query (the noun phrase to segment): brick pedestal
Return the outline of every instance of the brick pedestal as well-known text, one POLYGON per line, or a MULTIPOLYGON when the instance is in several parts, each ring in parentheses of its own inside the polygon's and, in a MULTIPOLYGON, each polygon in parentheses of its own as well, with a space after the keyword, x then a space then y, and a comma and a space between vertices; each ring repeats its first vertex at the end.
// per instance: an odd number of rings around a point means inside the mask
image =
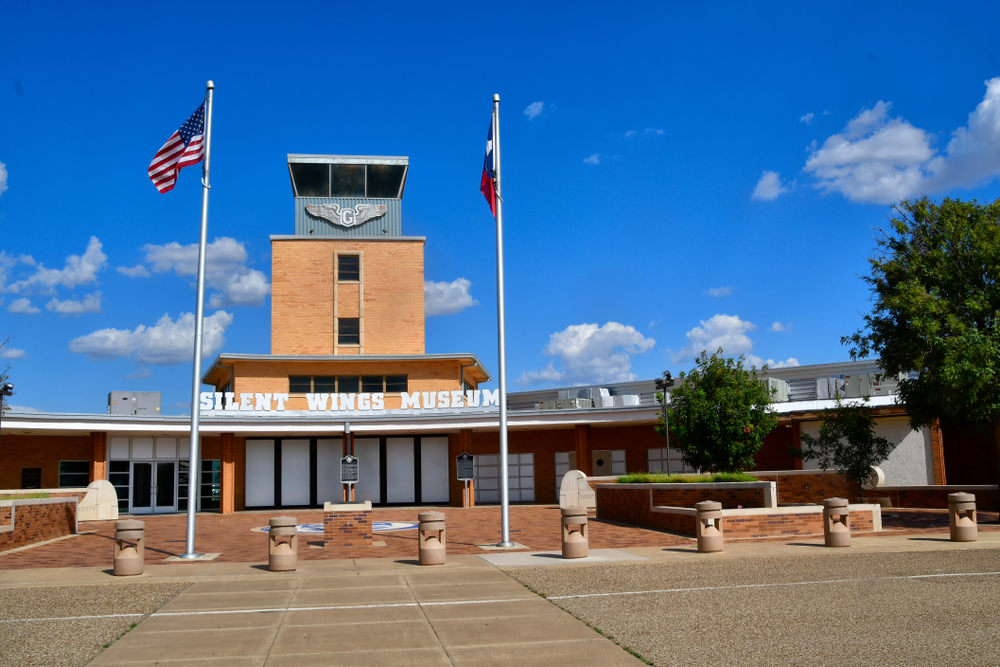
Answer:
POLYGON ((362 503, 324 503, 324 548, 344 548, 371 547, 373 542, 371 517, 372 509, 370 500, 362 503))

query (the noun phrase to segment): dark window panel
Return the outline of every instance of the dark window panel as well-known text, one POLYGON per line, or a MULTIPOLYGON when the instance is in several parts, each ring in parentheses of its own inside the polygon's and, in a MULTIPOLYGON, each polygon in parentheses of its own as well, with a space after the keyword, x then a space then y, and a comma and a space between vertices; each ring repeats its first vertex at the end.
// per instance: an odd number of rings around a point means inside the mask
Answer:
POLYGON ((318 376, 314 378, 314 393, 336 393, 336 376, 318 376))
POLYGON ((383 376, 362 376, 361 391, 370 393, 381 392, 383 391, 383 376))
POLYGON ((21 489, 38 489, 42 488, 42 468, 22 468, 21 473, 21 489))
POLYGON ((359 318, 338 318, 338 345, 360 345, 360 322, 359 318))
POLYGON ((405 171, 405 165, 369 165, 367 179, 367 197, 372 198, 398 198, 400 189, 405 171))
POLYGON ((338 279, 340 282, 353 281, 360 281, 360 256, 356 255, 338 255, 338 279))
POLYGON ((340 376, 338 379, 338 393, 358 393, 360 390, 360 378, 356 376, 340 376))
POLYGON ((307 393, 311 393, 311 376, 289 376, 289 393, 294 394, 307 393))
POLYGON ((348 165, 338 164, 331 166, 331 197, 365 197, 365 165, 348 165))
POLYGON ((290 164, 292 175, 296 188, 296 197, 329 197, 329 166, 324 164, 290 164))
POLYGON ((386 376, 386 386, 385 391, 388 393, 408 391, 408 375, 392 375, 390 376, 386 376))

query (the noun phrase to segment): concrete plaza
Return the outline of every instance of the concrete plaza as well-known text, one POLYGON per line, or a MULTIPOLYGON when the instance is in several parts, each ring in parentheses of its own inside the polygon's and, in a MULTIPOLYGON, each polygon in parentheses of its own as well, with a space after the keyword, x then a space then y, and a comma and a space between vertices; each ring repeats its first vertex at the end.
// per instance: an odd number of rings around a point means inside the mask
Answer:
MULTIPOLYGON (((245 542, 252 541, 261 557, 239 562, 166 563, 150 558, 143 576, 131 578, 110 577, 110 543, 103 566, 51 566, 59 550, 70 560, 77 537, 0 557, 0 663, 24 665, 126 665, 130 664, 185 665, 643 665, 623 646, 656 665, 831 664, 999 664, 997 636, 1000 622, 1000 534, 995 525, 982 525, 978 543, 950 543, 939 513, 911 513, 908 527, 856 539, 850 549, 824 549, 821 538, 730 542, 722 554, 698 554, 692 539, 594 522, 592 536, 603 527, 620 531, 615 540, 633 538, 641 546, 595 545, 588 560, 568 562, 535 541, 531 515, 545 533, 551 508, 519 508, 524 541, 532 550, 451 554, 445 567, 418 567, 414 556, 376 557, 391 547, 368 549, 370 557, 309 558, 294 573, 269 573, 263 563, 263 534, 233 531, 245 542), (34 551, 49 567, 34 566, 26 560, 34 551)), ((266 515, 243 516, 238 523, 266 523, 266 515)), ((454 532, 463 533, 455 511, 454 532)))

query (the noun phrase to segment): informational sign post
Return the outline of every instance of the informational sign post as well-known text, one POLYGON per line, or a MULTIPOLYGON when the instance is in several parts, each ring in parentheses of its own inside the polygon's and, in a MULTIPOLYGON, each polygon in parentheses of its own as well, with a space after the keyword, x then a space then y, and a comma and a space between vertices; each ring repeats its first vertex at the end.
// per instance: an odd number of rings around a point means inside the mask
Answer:
POLYGON ((457 480, 464 482, 463 499, 463 508, 467 508, 470 506, 469 489, 469 482, 473 480, 474 476, 474 457, 467 452, 464 452, 456 457, 457 480))
POLYGON ((347 487, 344 499, 348 502, 354 502, 354 490, 353 485, 359 481, 360 477, 360 468, 358 458, 349 454, 341 459, 341 481, 347 487))

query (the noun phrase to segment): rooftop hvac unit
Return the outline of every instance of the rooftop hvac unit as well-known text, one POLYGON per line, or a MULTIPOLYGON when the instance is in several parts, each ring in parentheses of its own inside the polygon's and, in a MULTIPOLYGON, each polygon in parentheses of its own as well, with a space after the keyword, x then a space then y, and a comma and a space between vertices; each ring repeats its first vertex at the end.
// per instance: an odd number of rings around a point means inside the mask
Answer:
POLYGON ((591 387, 591 397, 594 407, 601 408, 605 408, 614 407, 614 401, 608 389, 603 387, 591 387))
POLYGON ((896 377, 892 377, 887 375, 880 377, 876 374, 871 375, 871 396, 890 395, 898 394, 899 390, 899 382, 909 377, 909 373, 903 372, 896 377))
POLYGON ((613 401, 615 407, 634 407, 640 405, 640 399, 638 395, 618 395, 612 397, 613 401))
POLYGON ((561 399, 544 401, 540 403, 540 409, 545 410, 555 410, 578 409, 593 407, 591 399, 571 398, 569 399, 561 399))
POLYGON ((108 414, 119 415, 158 416, 161 411, 161 392, 131 392, 111 391, 108 396, 108 414))
POLYGON ((844 376, 838 377, 816 378, 816 398, 819 400, 832 400, 845 395, 846 381, 844 376))
POLYGON ((771 396, 773 402, 788 402, 790 394, 790 387, 788 382, 780 379, 767 377, 763 379, 763 384, 771 396))

